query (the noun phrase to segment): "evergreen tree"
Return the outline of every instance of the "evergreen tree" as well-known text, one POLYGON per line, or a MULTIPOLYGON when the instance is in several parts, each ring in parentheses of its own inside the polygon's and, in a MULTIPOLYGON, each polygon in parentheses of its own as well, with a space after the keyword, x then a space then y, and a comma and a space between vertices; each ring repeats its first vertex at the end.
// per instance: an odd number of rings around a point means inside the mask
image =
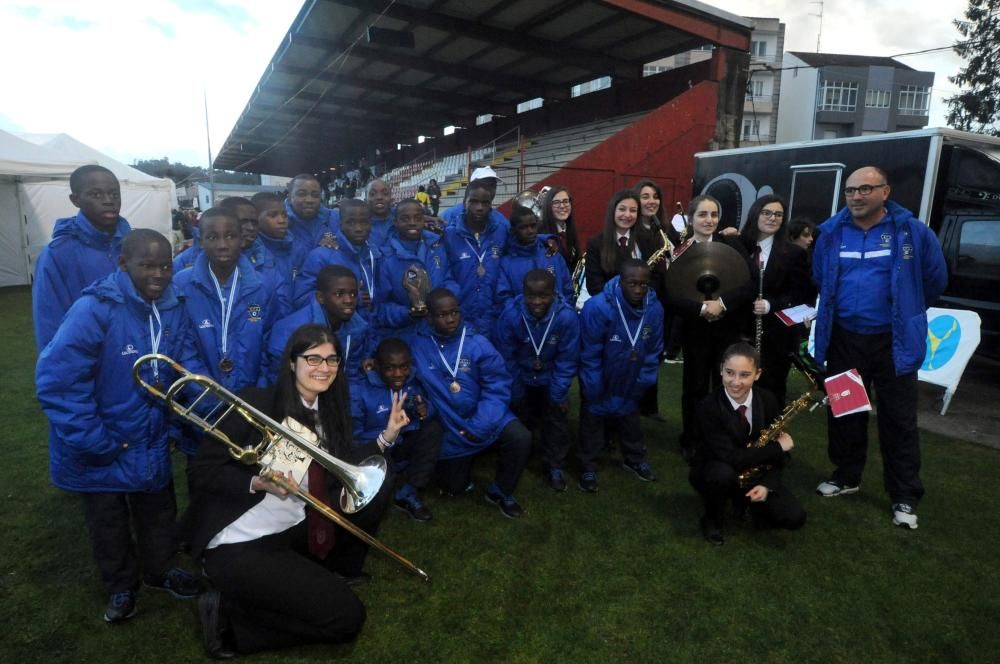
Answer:
POLYGON ((962 92, 946 99, 949 107, 947 123, 954 128, 1000 136, 1000 0, 970 0, 965 15, 966 20, 955 20, 954 23, 964 39, 955 44, 954 51, 966 61, 966 66, 955 76, 949 77, 950 81, 962 87, 962 92))

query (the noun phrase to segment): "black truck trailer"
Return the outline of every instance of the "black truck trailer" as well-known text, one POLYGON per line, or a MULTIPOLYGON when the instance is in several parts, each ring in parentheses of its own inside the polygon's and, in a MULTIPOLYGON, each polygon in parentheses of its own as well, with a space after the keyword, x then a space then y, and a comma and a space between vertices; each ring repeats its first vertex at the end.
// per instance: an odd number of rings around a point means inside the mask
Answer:
POLYGON ((755 199, 772 192, 784 196, 790 205, 786 220, 806 218, 819 225, 845 205, 842 193, 844 181, 854 170, 871 164, 886 170, 891 188, 890 198, 915 214, 932 228, 939 238, 948 267, 949 284, 936 306, 975 310, 982 319, 982 340, 978 352, 1000 359, 1000 138, 941 128, 919 130, 849 138, 809 141, 699 153, 695 155, 694 195, 707 193, 719 199, 722 209, 720 227, 742 227, 748 209, 755 199))

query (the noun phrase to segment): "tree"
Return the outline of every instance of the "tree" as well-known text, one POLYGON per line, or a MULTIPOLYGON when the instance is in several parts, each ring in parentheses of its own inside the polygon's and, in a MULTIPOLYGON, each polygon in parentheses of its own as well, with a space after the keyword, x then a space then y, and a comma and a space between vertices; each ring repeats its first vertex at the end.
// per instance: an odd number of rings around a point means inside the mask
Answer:
MULTIPOLYGON (((201 167, 195 166, 189 166, 179 162, 172 162, 166 157, 158 159, 151 159, 135 160, 132 166, 145 173, 158 177, 172 179, 175 183, 208 181, 209 177, 207 171, 201 167)), ((234 184, 260 184, 260 176, 253 174, 216 170, 214 170, 214 178, 217 183, 234 184)))
POLYGON ((953 50, 968 63, 956 75, 948 78, 951 82, 964 88, 959 94, 946 99, 949 109, 947 120, 949 125, 958 129, 1000 136, 1000 0, 970 0, 965 15, 966 20, 953 21, 964 40, 955 43, 953 50))

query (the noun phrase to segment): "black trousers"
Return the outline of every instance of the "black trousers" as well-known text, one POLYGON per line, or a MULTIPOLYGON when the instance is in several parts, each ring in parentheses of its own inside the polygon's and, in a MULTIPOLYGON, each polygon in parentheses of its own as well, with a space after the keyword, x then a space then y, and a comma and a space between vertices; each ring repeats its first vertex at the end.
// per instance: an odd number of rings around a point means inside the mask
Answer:
POLYGON ((682 432, 680 436, 681 445, 687 447, 695 447, 701 438, 696 409, 701 400, 721 383, 720 372, 721 357, 727 346, 738 339, 738 333, 730 322, 724 319, 713 323, 706 322, 700 319, 694 320, 685 320, 683 326, 682 349, 684 358, 682 376, 682 432))
MULTIPOLYGON (((925 492, 919 474, 921 462, 917 424, 917 377, 916 372, 897 376, 893 365, 891 333, 871 335, 859 335, 834 326, 827 356, 827 375, 833 375, 853 368, 857 369, 871 398, 873 386, 875 392, 873 401, 877 407, 878 432, 884 470, 884 485, 893 502, 905 502, 915 506, 925 492)), ((835 467, 833 479, 853 486, 860 483, 867 456, 868 440, 868 412, 835 418, 828 412, 828 456, 835 467)))
POLYGON ((398 489, 408 484, 418 489, 423 489, 428 485, 433 475, 435 465, 438 459, 444 429, 437 418, 430 418, 420 422, 420 429, 402 433, 398 442, 388 451, 396 478, 395 487, 398 489))
POLYGON ((711 460, 692 468, 689 474, 689 481, 702 498, 705 510, 705 517, 718 527, 723 525, 726 502, 732 500, 737 503, 748 502, 755 524, 759 527, 772 527, 794 530, 802 527, 806 520, 806 514, 798 500, 788 489, 780 485, 774 490, 770 491, 766 500, 762 502, 749 502, 745 495, 746 491, 739 486, 738 473, 732 466, 717 460, 711 460))
POLYGON ((158 583, 173 566, 177 546, 176 533, 176 502, 172 482, 165 490, 151 493, 81 493, 87 527, 95 559, 104 588, 109 594, 138 588, 142 576, 158 583))
MULTIPOLYGON (((495 444, 498 454, 495 483, 505 495, 513 495, 530 454, 532 439, 530 431, 519 420, 515 419, 506 425, 495 444)), ((476 455, 438 460, 436 472, 438 481, 444 490, 455 495, 462 493, 471 480, 472 468, 476 455)))
POLYGON ((523 400, 511 406, 513 411, 529 429, 541 428, 540 449, 545 467, 549 469, 560 469, 564 468, 570 445, 569 435, 568 414, 560 408, 549 402, 548 388, 544 386, 526 386, 523 400))
POLYGON ((610 435, 616 432, 620 433, 620 444, 624 460, 632 464, 643 462, 646 458, 646 447, 640 423, 640 415, 638 410, 626 415, 615 417, 606 417, 593 414, 588 407, 587 402, 582 402, 580 410, 579 436, 577 455, 581 472, 596 472, 598 468, 597 461, 610 435))
POLYGON ((791 366, 791 362, 788 356, 790 352, 795 351, 798 339, 797 331, 793 328, 787 327, 774 316, 766 316, 763 331, 761 347, 761 363, 762 373, 758 383, 773 393, 778 400, 779 406, 784 407, 787 396, 787 379, 791 366))

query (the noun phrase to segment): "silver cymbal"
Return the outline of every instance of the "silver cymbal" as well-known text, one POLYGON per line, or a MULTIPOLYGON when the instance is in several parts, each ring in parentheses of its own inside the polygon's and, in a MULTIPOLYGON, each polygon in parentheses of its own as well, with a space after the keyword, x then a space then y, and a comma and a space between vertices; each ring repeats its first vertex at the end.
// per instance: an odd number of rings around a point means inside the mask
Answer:
POLYGON ((722 241, 696 243, 686 248, 677 258, 672 261, 666 273, 665 287, 672 297, 698 302, 716 297, 720 293, 745 284, 750 278, 749 268, 743 256, 736 250, 722 241))

